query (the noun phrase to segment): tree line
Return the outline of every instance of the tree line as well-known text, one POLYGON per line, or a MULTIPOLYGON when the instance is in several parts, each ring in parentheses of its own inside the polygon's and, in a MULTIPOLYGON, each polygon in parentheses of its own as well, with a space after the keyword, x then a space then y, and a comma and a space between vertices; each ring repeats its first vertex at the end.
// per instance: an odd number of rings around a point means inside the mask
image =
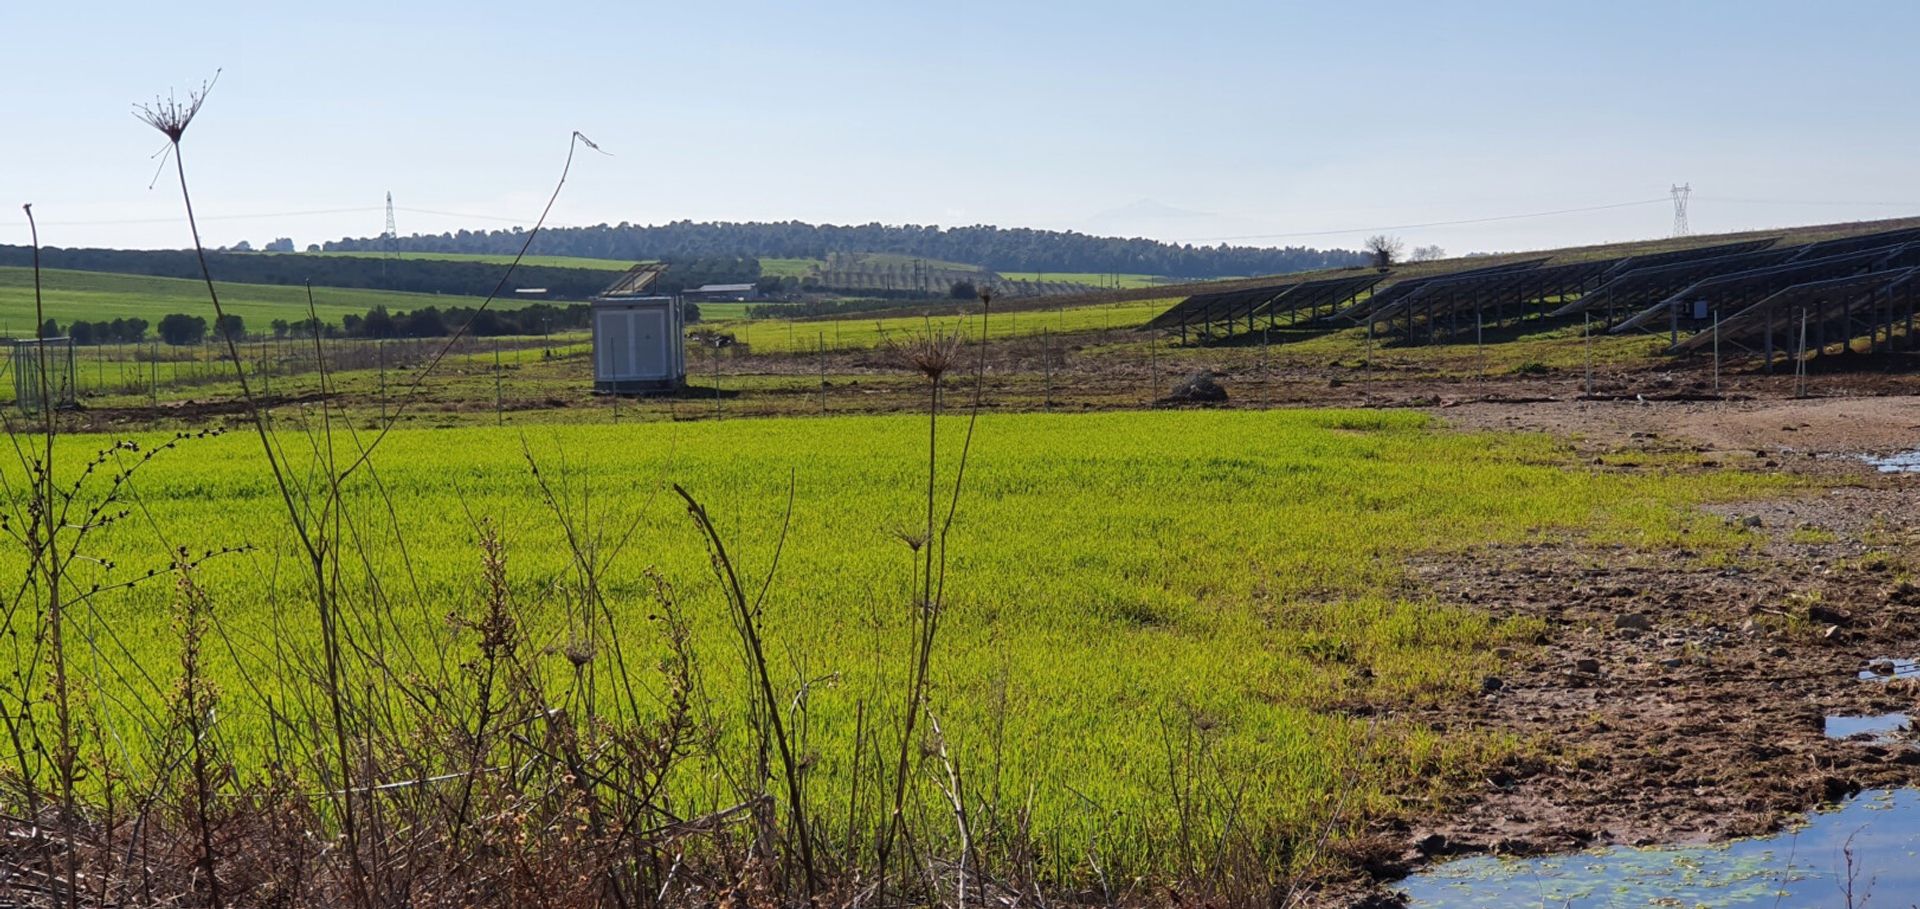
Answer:
MULTIPOLYGON (((1339 249, 1176 244, 1140 238, 1097 237, 1076 232, 982 226, 945 228, 919 225, 817 225, 800 222, 696 222, 683 220, 661 225, 620 224, 543 230, 532 247, 541 254, 623 259, 667 259, 736 256, 825 259, 829 253, 895 253, 1011 271, 1147 274, 1197 278, 1281 273, 1366 263, 1366 253, 1339 249)), ((511 254, 527 241, 524 229, 454 232, 397 238, 402 251, 511 254)), ((371 237, 342 239, 323 244, 328 251, 377 251, 386 240, 371 237)))
MULTIPOLYGON (((474 261, 390 258, 371 251, 365 256, 329 256, 227 251, 209 251, 207 261, 217 280, 226 282, 298 286, 309 282, 317 286, 462 296, 485 297, 499 287, 505 265, 474 261)), ((193 250, 134 250, 44 247, 40 254, 43 268, 195 279, 202 276, 193 250)), ((753 283, 762 276, 758 260, 750 255, 668 258, 668 268, 653 286, 663 294, 711 283, 753 283)), ((619 273, 605 269, 521 265, 501 293, 543 288, 546 297, 580 301, 601 291, 615 280, 619 273)), ((32 247, 0 245, 0 266, 31 267, 32 247)))
MULTIPOLYGON (((262 334, 276 339, 303 337, 378 339, 448 337, 466 326, 466 334, 483 337, 547 335, 557 331, 586 329, 590 326, 591 306, 582 302, 560 306, 542 303, 511 310, 427 306, 408 311, 390 311, 383 304, 369 309, 365 315, 346 314, 337 325, 314 318, 298 320, 274 319, 262 334)), ((210 325, 205 317, 173 312, 162 317, 154 327, 154 339, 172 346, 198 345, 211 338, 240 340, 249 336, 243 316, 230 313, 219 317, 210 325)), ((137 318, 92 322, 77 319, 64 327, 50 317, 38 329, 39 338, 69 337, 75 345, 87 346, 146 342, 150 322, 137 318)), ((699 307, 691 302, 682 304, 684 319, 689 324, 700 321, 699 307)))

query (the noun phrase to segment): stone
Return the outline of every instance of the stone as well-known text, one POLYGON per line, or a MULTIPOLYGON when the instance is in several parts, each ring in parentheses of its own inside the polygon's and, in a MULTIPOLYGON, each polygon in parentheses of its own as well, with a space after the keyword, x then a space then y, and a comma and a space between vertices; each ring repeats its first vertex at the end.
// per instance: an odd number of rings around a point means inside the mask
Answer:
POLYGON ((1648 616, 1642 613, 1628 613, 1617 616, 1614 621, 1614 628, 1618 629, 1640 631, 1649 631, 1652 627, 1652 621, 1648 616))
POLYGON ((1169 395, 1156 402, 1159 406, 1166 406, 1184 404, 1214 404, 1227 402, 1228 396, 1226 391, 1209 372, 1195 372, 1175 386, 1169 395))
POLYGON ((1808 605, 1806 612, 1807 617, 1810 621, 1820 624, 1844 627, 1851 624, 1853 620, 1851 615, 1844 611, 1817 603, 1808 605))
POLYGON ((1583 657, 1574 660, 1573 665, 1574 671, 1584 674, 1597 675, 1600 670, 1600 664, 1598 660, 1590 657, 1583 657))
POLYGON ((1483 693, 1492 693, 1503 689, 1505 686, 1504 680, 1497 676, 1488 675, 1484 678, 1481 686, 1483 693))

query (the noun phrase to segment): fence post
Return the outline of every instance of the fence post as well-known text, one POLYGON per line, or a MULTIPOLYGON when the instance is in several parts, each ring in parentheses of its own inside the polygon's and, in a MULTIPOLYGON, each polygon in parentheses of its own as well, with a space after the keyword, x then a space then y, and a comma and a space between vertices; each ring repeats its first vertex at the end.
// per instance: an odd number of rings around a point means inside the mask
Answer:
POLYGON ((1585 371, 1585 392, 1590 398, 1593 393, 1593 357, 1592 348, 1591 317, 1590 312, 1583 313, 1585 353, 1586 366, 1585 371))
POLYGON ((502 373, 500 342, 496 337, 494 345, 495 360, 494 369, 496 392, 496 425, 504 425, 502 373))
POLYGON ((1807 374, 1806 364, 1807 325, 1808 317, 1806 309, 1802 307, 1796 361, 1796 398, 1805 398, 1806 378, 1807 374))
POLYGON ((1718 396, 1721 391, 1721 358, 1720 335, 1720 317, 1717 309, 1714 314, 1713 335, 1713 391, 1718 396))
POLYGON ((1045 376, 1045 393, 1043 401, 1043 410, 1050 412, 1051 408, 1052 384, 1052 374, 1050 352, 1050 330, 1043 327, 1043 369, 1045 376))
POLYGON ((1149 392, 1148 399, 1150 404, 1157 390, 1157 342, 1150 337, 1149 342, 1149 362, 1148 385, 1149 392))
POLYGON ((1263 409, 1270 405, 1270 377, 1269 360, 1270 326, 1262 329, 1260 370, 1261 374, 1260 382, 1261 390, 1261 405, 1263 409))
POLYGON ((1484 316, 1482 310, 1476 309, 1476 356, 1480 378, 1486 379, 1486 360, 1484 350, 1483 330, 1484 316))
POLYGON ((824 331, 817 333, 818 348, 816 357, 819 371, 819 389, 821 413, 825 414, 827 410, 827 389, 824 336, 824 331))

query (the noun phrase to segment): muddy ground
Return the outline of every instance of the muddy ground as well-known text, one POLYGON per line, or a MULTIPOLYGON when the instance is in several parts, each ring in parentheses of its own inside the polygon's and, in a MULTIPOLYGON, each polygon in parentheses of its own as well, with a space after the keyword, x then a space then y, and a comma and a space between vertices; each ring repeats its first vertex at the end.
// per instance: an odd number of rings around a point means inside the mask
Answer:
POLYGON ((1920 509, 1920 474, 1878 474, 1860 456, 1920 447, 1920 396, 1884 396, 1722 401, 1555 400, 1502 403, 1480 400, 1434 408, 1460 427, 1552 431, 1612 465, 1634 452, 1696 456, 1707 467, 1790 472, 1810 479, 1807 488, 1773 500, 1713 508, 1752 542, 1729 563, 1685 551, 1654 555, 1568 542, 1497 548, 1410 565, 1408 593, 1479 606, 1499 616, 1538 618, 1547 628, 1535 645, 1514 648, 1502 670, 1469 702, 1400 712, 1400 717, 1451 731, 1511 732, 1531 743, 1530 756, 1497 769, 1475 790, 1443 804, 1411 804, 1406 818, 1382 823, 1352 848, 1377 881, 1360 889, 1328 894, 1327 905, 1394 905, 1382 884, 1437 858, 1479 852, 1527 854, 1604 845, 1703 842, 1770 832, 1809 808, 1867 788, 1920 784, 1920 750, 1912 742, 1828 739, 1825 716, 1920 711, 1920 679, 1862 680, 1858 675, 1885 657, 1920 658, 1920 509))

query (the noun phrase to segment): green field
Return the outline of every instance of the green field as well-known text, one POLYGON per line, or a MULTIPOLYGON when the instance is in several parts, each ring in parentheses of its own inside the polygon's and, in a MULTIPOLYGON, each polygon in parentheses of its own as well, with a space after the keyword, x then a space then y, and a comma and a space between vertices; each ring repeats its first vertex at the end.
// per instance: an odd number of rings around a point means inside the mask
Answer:
POLYGON ((759 258, 762 276, 802 278, 824 264, 823 260, 806 258, 759 258))
MULTIPOLYGON (((883 316, 791 321, 751 320, 719 321, 712 327, 731 332, 757 352, 772 353, 808 352, 821 345, 830 350, 872 349, 931 330, 949 333, 958 332, 977 340, 981 332, 979 315, 930 316, 883 316)), ((1106 305, 1002 312, 991 315, 985 331, 991 339, 1037 337, 1044 333, 1084 332, 1137 327, 1166 309, 1174 300, 1162 299, 1106 305)))
MULTIPOLYGON (((1569 534, 1659 553, 1734 545, 1739 533, 1689 505, 1776 490, 1783 481, 1736 473, 1620 474, 1586 468, 1564 444, 1541 436, 1455 433, 1412 413, 1323 411, 984 416, 955 525, 945 624, 934 657, 931 707, 970 786, 1029 804, 1037 839, 1063 844, 1056 876, 1084 875, 1078 844, 1097 834, 1107 874, 1173 871, 1176 817, 1167 780, 1181 740, 1203 740, 1209 777, 1237 807, 1205 816, 1207 825, 1240 824, 1274 862, 1302 861, 1290 848, 1327 824, 1339 791, 1342 830, 1399 809, 1400 798, 1446 792, 1527 743, 1356 719, 1346 707, 1466 696, 1498 664, 1493 651, 1536 631, 1407 592, 1402 564, 1408 556, 1569 534)), ((507 543, 507 579, 542 666, 565 679, 562 645, 574 638, 566 534, 543 504, 523 446, 608 558, 596 580, 635 660, 658 650, 647 570, 670 582, 690 620, 724 754, 739 750, 746 680, 705 547, 665 483, 682 483, 710 509, 752 584, 772 565, 792 484, 792 518, 761 618, 784 698, 811 679, 805 717, 812 797, 827 814, 843 813, 857 723, 885 715, 904 672, 915 558, 902 539, 925 509, 927 421, 906 416, 396 432, 343 491, 339 580, 348 632, 401 675, 469 656, 471 645, 443 617, 472 611, 479 595, 481 521, 507 543)), ((185 442, 141 470, 132 484, 143 518, 96 533, 77 567, 75 587, 137 577, 177 548, 255 547, 199 568, 222 643, 204 656, 220 691, 223 746, 254 765, 271 749, 261 699, 299 696, 317 644, 312 608, 282 505, 250 431, 185 442)), ((68 633, 93 644, 75 658, 109 736, 135 741, 178 656, 171 584, 145 584, 98 599, 68 633)), ((692 815, 732 799, 709 784, 714 767, 690 763, 675 804, 692 815)), ((279 436, 302 489, 326 442, 290 425, 279 436)), ((951 839, 930 769, 913 796, 935 817, 914 834, 930 849, 951 839)), ((111 439, 67 437, 68 470, 111 439)), ((21 508, 19 468, 7 467, 10 511, 21 508)), ((333 442, 349 460, 358 441, 339 430, 333 442)), ((957 416, 941 427, 951 441, 964 427, 957 416)), ((951 481, 953 441, 941 473, 951 481)))
POLYGON ((1177 283, 1173 280, 1151 275, 1137 274, 1082 273, 1060 272, 1013 272, 1001 271, 1000 275, 1003 279, 1033 282, 1045 281, 1083 284, 1100 288, 1116 288, 1125 289, 1156 286, 1165 283, 1177 283))
MULTIPOLYGON (((94 321, 139 317, 154 323, 168 313, 199 315, 211 322, 213 314, 204 283, 199 280, 46 269, 42 273, 45 314, 64 325, 76 319, 94 321)), ((263 331, 273 319, 299 321, 308 317, 307 294, 303 287, 216 283, 225 311, 242 316, 249 331, 263 331)), ((324 287, 313 288, 314 312, 324 321, 337 324, 345 314, 362 315, 378 304, 397 311, 426 307, 479 306, 481 298, 324 287)), ((33 330, 35 305, 32 269, 0 267, 0 333, 29 337, 33 330)), ((513 301, 496 301, 495 306, 508 309, 518 304, 513 301)))

